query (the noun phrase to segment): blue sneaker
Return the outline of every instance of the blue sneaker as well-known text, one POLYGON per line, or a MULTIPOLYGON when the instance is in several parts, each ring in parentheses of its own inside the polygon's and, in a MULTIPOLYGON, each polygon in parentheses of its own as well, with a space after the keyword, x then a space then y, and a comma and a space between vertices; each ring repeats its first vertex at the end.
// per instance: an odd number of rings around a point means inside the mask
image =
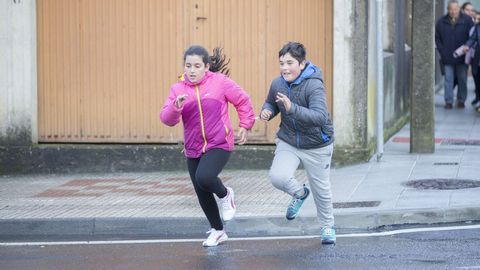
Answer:
POLYGON ((310 190, 306 187, 304 185, 304 189, 305 193, 302 198, 300 198, 292 197, 292 199, 287 209, 286 216, 287 220, 291 220, 295 219, 298 214, 301 207, 306 199, 309 195, 310 194, 310 190))
POLYGON ((334 228, 326 227, 325 227, 321 229, 321 238, 322 244, 335 244, 336 242, 336 232, 334 228))

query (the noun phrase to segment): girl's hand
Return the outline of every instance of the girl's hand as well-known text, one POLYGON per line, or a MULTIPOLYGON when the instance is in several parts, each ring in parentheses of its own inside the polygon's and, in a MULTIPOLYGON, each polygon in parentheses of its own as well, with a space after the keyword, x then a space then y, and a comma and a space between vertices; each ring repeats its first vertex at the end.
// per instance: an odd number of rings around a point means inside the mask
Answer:
POLYGON ((262 110, 262 111, 260 115, 260 119, 263 121, 268 121, 270 118, 272 114, 272 112, 270 110, 266 109, 262 110))
POLYGON ((237 134, 238 139, 237 139, 236 143, 240 145, 242 145, 246 143, 247 139, 247 134, 248 132, 245 128, 241 127, 240 127, 237 134))
POLYGON ((469 47, 468 46, 464 46, 464 51, 466 54, 469 50, 469 47))
POLYGON ((188 96, 187 94, 184 94, 177 96, 175 101, 175 105, 177 108, 181 108, 183 105, 185 101, 188 96))
POLYGON ((279 92, 276 97, 276 102, 282 102, 287 112, 289 112, 291 108, 291 102, 289 98, 285 95, 279 92))

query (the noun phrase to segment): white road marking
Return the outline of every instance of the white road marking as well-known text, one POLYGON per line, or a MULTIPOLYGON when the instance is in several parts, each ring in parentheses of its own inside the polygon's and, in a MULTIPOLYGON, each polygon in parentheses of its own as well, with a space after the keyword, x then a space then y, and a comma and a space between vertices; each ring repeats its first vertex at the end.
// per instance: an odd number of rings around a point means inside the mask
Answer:
MULTIPOLYGON (((100 241, 63 241, 41 242, 0 242, 0 246, 47 246, 70 245, 109 245, 132 244, 145 244, 168 243, 178 243, 201 242, 205 239, 150 239, 148 240, 122 240, 100 241)), ((370 237, 378 237, 421 232, 433 232, 446 231, 463 230, 480 229, 480 224, 476 225, 457 226, 443 227, 417 228, 405 229, 381 232, 350 234, 345 234, 337 235, 337 238, 347 238, 370 237)), ((270 240, 291 240, 312 239, 319 238, 319 235, 302 235, 298 236, 277 236, 255 237, 247 237, 229 238, 228 241, 247 241, 270 240)))

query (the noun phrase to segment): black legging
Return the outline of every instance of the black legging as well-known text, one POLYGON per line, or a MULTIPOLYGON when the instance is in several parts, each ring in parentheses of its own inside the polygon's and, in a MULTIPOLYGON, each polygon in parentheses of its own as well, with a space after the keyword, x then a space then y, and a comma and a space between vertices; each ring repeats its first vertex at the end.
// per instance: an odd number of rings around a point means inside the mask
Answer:
POLYGON ((220 198, 226 197, 227 191, 221 180, 217 177, 228 161, 230 153, 222 149, 211 149, 198 158, 188 158, 187 161, 188 170, 196 193, 201 207, 205 214, 212 228, 219 230, 223 230, 223 224, 220 216, 218 207, 213 194, 214 193, 220 198))

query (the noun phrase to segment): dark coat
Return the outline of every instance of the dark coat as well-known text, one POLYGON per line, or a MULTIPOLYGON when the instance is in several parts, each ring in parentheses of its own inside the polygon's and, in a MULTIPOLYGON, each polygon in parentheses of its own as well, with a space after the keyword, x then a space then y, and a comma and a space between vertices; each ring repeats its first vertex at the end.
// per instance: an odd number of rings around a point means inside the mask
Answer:
POLYGON ((480 56, 480 25, 476 25, 472 34, 469 39, 466 43, 465 45, 471 48, 475 49, 475 54, 472 60, 471 61, 472 73, 476 75, 477 74, 479 70, 480 56))
POLYGON ((458 48, 466 43, 469 38, 469 31, 474 24, 472 18, 467 15, 461 14, 455 24, 452 23, 448 15, 444 16, 437 21, 435 31, 435 40, 436 46, 440 54, 443 64, 451 65, 456 64, 464 63, 465 59, 464 56, 456 58, 453 56, 453 52, 458 48))

